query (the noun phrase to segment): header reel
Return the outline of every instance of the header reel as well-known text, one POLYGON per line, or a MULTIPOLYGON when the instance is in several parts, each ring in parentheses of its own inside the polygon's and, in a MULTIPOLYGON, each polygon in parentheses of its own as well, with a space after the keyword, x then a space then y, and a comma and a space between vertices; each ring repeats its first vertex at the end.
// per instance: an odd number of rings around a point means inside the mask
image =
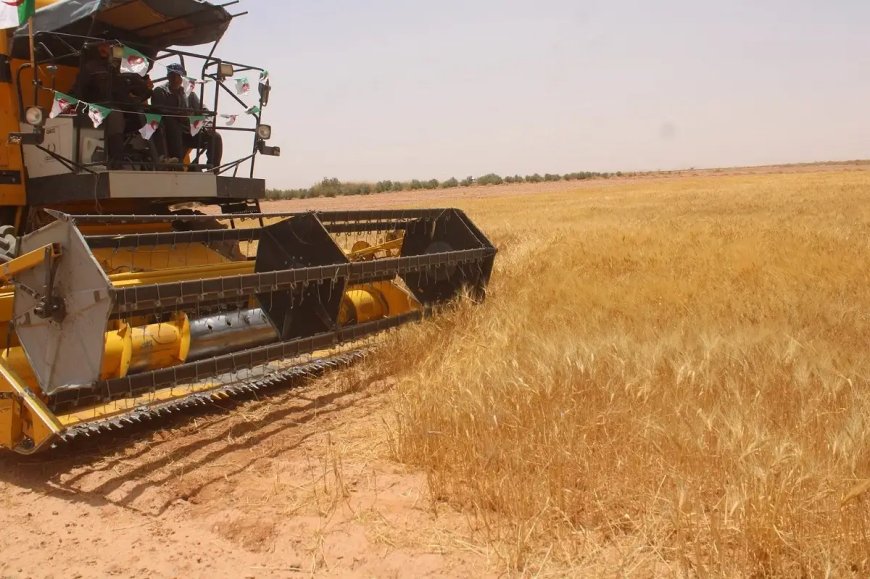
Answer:
POLYGON ((297 373, 348 362, 361 356, 362 341, 382 331, 421 318, 431 307, 449 302, 465 289, 477 300, 484 297, 496 250, 460 210, 431 210, 366 211, 283 214, 130 216, 74 216, 52 212, 56 221, 21 239, 21 253, 42 247, 57 247, 59 253, 14 276, 14 288, 0 295, 0 317, 10 300, 13 304, 9 321, 14 330, 0 359, 0 446, 29 453, 78 435, 121 426, 138 417, 265 386, 297 373))

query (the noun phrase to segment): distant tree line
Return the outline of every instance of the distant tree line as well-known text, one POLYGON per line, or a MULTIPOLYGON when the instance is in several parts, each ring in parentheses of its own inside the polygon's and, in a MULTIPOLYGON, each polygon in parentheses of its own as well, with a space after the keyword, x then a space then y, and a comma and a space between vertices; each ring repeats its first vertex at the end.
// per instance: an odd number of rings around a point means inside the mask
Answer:
POLYGON ((385 180, 374 183, 364 182, 342 182, 335 178, 325 178, 319 183, 309 188, 297 189, 267 189, 267 199, 290 199, 324 197, 334 197, 352 195, 365 195, 393 191, 450 189, 460 187, 499 185, 506 183, 532 183, 597 179, 623 176, 622 172, 611 173, 591 172, 574 172, 563 174, 526 175, 502 176, 492 173, 475 178, 470 176, 461 180, 453 178, 442 181, 435 179, 425 180, 397 181, 385 180))

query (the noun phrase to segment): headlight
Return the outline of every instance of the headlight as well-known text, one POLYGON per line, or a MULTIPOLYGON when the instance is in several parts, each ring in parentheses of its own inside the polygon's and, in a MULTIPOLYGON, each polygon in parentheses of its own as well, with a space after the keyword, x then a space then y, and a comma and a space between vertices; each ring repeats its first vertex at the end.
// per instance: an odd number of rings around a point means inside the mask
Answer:
POLYGON ((218 76, 222 79, 226 79, 232 77, 235 73, 234 66, 229 63, 220 63, 218 69, 218 76))
POLYGON ((270 125, 260 124, 257 128, 257 135, 260 139, 264 140, 268 140, 271 138, 272 130, 270 125))
POLYGON ((39 107, 34 106, 27 109, 25 113, 25 121, 29 124, 35 127, 40 127, 44 124, 45 120, 45 116, 43 110, 39 107))

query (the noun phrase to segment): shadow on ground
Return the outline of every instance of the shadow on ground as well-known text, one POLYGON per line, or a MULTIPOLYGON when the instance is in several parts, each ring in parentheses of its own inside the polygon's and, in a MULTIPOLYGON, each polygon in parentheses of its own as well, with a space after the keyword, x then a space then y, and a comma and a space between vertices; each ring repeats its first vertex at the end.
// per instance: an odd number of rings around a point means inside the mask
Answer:
POLYGON ((310 388, 312 379, 292 381, 266 395, 250 396, 190 409, 129 428, 62 445, 44 454, 28 457, 6 453, 0 456, 0 483, 73 502, 96 506, 113 505, 153 515, 160 515, 178 500, 190 500, 212 483, 230 478, 250 468, 254 463, 292 450, 323 429, 316 423, 312 427, 304 428, 308 424, 358 404, 372 394, 358 388, 310 388), (163 487, 178 476, 179 464, 185 473, 197 472, 196 484, 185 488, 181 495, 166 493, 155 502, 152 498, 145 507, 136 503, 147 491, 163 487), (209 467, 219 462, 222 467, 210 471, 209 467))

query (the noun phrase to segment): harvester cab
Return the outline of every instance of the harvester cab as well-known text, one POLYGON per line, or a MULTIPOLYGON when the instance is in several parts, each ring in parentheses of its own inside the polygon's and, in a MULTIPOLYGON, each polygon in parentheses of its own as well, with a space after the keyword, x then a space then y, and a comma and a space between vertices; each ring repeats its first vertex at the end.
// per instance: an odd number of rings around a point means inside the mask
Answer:
POLYGON ((257 158, 281 153, 267 144, 273 130, 260 119, 271 95, 267 71, 216 57, 216 46, 234 17, 223 7, 196 0, 39 0, 31 37, 26 27, 0 34, 0 320, 8 330, 0 334, 0 447, 28 455, 80 436, 89 436, 207 401, 281 385, 291 378, 357 360, 367 352, 376 333, 416 320, 462 293, 482 300, 492 269, 496 249, 462 211, 451 209, 262 213, 265 182, 254 175, 257 158), (222 133, 250 137, 250 154, 217 162, 222 133), (212 44, 209 53, 199 54, 178 47, 212 44), (171 143, 185 150, 174 156, 171 143))
POLYGON ((218 206, 225 212, 256 211, 265 193, 265 182, 254 177, 257 157, 280 155, 280 150, 267 144, 273 130, 261 120, 271 89, 267 71, 215 57, 216 47, 234 17, 225 8, 194 0, 174 1, 76 1, 45 2, 34 18, 33 54, 28 26, 4 37, 8 81, 1 89, 8 104, 3 122, 12 145, 21 145, 21 168, 6 172, 6 185, 18 185, 0 198, 4 205, 29 208, 20 225, 25 231, 36 227, 43 207, 84 212, 168 213, 182 203, 218 206), (250 137, 248 152, 237 159, 222 159, 224 135, 233 139, 238 146, 244 136, 250 137), (200 54, 179 48, 188 45, 211 45, 210 53, 200 54))

